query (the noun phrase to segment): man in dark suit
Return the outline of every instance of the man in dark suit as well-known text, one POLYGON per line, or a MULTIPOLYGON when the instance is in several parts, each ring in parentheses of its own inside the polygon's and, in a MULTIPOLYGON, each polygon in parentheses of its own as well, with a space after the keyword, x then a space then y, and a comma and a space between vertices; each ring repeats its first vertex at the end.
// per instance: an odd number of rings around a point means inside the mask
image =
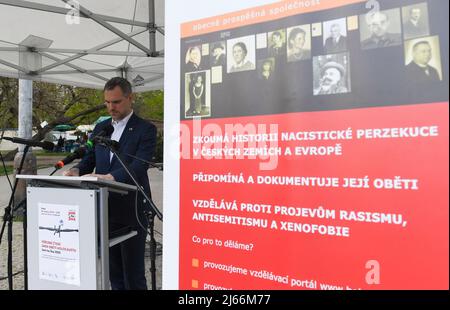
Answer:
POLYGON ((381 11, 380 12, 370 13, 366 15, 367 25, 371 34, 369 38, 362 41, 361 44, 362 49, 369 49, 385 47, 394 46, 400 45, 402 42, 400 33, 393 33, 389 32, 391 23, 387 14, 381 11))
MULTIPOLYGON (((142 119, 132 112, 132 88, 130 83, 125 79, 117 77, 108 81, 104 88, 104 98, 107 109, 112 118, 98 124, 93 131, 94 136, 111 124, 114 128, 111 139, 119 142, 121 157, 128 165, 145 192, 150 196, 150 187, 147 172, 149 165, 124 154, 129 154, 150 162, 154 151, 156 143, 156 126, 142 119)), ((146 231, 137 223, 135 205, 135 193, 124 196, 112 192, 109 196, 109 232, 125 227, 133 227, 138 231, 138 235, 110 248, 109 262, 110 266, 110 280, 112 289, 119 290, 129 289, 136 290, 147 290, 145 274, 144 258, 146 231)), ((88 152, 78 165, 64 173, 68 176, 75 176, 88 175, 100 178, 134 185, 131 179, 109 149, 97 144, 94 149, 88 152), (95 174, 92 173, 95 167, 95 174)), ((137 201, 137 213, 140 221, 145 227, 147 223, 143 212, 149 208, 139 194, 137 201)))
POLYGON ((425 41, 421 41, 414 44, 413 49, 413 59, 406 67, 406 76, 408 80, 415 84, 425 84, 430 83, 437 82, 441 80, 440 76, 437 70, 433 67, 428 64, 432 58, 432 50, 429 42, 425 41))
POLYGON ((405 39, 414 38, 428 35, 429 33, 428 26, 422 17, 422 13, 421 8, 417 7, 412 7, 409 11, 409 19, 403 24, 403 28, 404 34, 405 39))
POLYGON ((335 53, 345 51, 347 48, 347 40, 346 36, 342 35, 341 32, 340 25, 338 24, 333 24, 330 28, 330 36, 326 39, 324 47, 326 53, 335 53))

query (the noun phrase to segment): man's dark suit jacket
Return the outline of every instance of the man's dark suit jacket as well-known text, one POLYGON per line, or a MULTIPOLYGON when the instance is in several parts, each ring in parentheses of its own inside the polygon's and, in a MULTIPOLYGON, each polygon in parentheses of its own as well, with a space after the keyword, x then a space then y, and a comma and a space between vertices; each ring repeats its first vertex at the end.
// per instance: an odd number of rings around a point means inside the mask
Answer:
POLYGON ((406 68, 406 75, 407 79, 413 83, 421 84, 422 83, 429 83, 438 82, 440 81, 440 77, 438 71, 434 68, 433 67, 428 65, 427 68, 423 68, 418 65, 413 61, 407 65, 406 68), (426 69, 428 69, 428 71, 429 75, 426 74, 426 69))
POLYGON ((404 22, 403 29, 405 38, 412 38, 429 35, 428 34, 428 28, 426 24, 422 22, 418 23, 416 27, 409 19, 405 24, 404 22))
POLYGON ((336 45, 332 37, 327 38, 325 42, 324 48, 326 53, 334 53, 339 52, 346 51, 347 47, 347 38, 344 36, 340 36, 340 38, 336 45))
MULTIPOLYGON (((146 193, 150 197, 150 187, 147 172, 149 165, 140 161, 134 159, 126 154, 132 155, 147 161, 151 161, 156 145, 156 127, 152 124, 142 119, 133 113, 128 122, 124 130, 120 139, 120 153, 122 160, 126 162, 134 173, 135 177, 146 193)), ((92 173, 95 168, 97 174, 110 174, 115 177, 115 181, 135 185, 115 157, 110 161, 110 151, 105 147, 97 144, 95 148, 87 153, 76 167, 80 170, 80 176, 87 174, 92 173)), ((123 195, 115 193, 109 193, 109 222, 137 227, 135 211, 135 194, 123 195)), ((92 135, 94 136, 112 123, 110 119, 98 124, 95 128, 92 135)), ((143 203, 143 198, 141 194, 138 197, 138 211, 141 220, 144 208, 148 210, 148 205, 143 203)))
POLYGON ((361 46, 362 49, 370 49, 374 48, 387 47, 401 45, 402 43, 401 33, 386 33, 382 38, 378 38, 374 36, 372 36, 366 40, 362 41, 361 46))

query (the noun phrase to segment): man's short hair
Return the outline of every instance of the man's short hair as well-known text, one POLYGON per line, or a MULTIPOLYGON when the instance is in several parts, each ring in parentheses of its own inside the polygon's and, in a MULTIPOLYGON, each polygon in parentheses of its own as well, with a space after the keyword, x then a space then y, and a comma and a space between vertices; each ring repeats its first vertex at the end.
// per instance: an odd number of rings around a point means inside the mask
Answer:
POLYGON ((330 26, 330 30, 337 27, 338 28, 340 29, 341 28, 339 24, 337 23, 335 23, 330 26))
POLYGON ((219 49, 223 50, 224 48, 224 47, 221 43, 217 43, 213 45, 212 49, 213 51, 217 49, 219 49))
POLYGON ((272 37, 276 36, 281 37, 282 36, 280 32, 278 31, 276 31, 272 33, 272 37))
POLYGON ((366 21, 368 25, 370 25, 372 21, 375 16, 384 16, 386 19, 386 21, 389 21, 389 15, 382 11, 378 11, 371 13, 367 13, 366 17, 366 21))
POLYGON ((431 46, 431 44, 427 41, 420 41, 416 43, 413 45, 413 46, 412 50, 415 51, 419 45, 423 45, 425 44, 431 46))
POLYGON ((106 83, 104 87, 104 91, 108 90, 112 90, 116 88, 116 87, 120 87, 124 95, 124 96, 128 96, 132 94, 132 86, 130 82, 128 80, 121 77, 115 77, 106 82, 106 83))

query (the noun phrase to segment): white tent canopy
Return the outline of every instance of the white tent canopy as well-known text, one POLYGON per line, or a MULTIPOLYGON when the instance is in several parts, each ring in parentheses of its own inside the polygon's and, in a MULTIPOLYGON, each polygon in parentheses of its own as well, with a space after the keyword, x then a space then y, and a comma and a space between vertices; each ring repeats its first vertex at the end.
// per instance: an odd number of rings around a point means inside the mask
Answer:
POLYGON ((134 85, 137 92, 159 89, 163 89, 164 71, 164 0, 0 0, 0 76, 49 82, 91 88, 102 89, 106 81, 115 76, 125 76, 134 85))

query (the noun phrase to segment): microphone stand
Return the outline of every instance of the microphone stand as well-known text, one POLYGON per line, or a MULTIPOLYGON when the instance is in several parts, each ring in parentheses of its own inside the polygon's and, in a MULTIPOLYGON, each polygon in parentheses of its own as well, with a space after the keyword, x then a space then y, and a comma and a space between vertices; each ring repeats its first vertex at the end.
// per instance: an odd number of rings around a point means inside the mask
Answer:
POLYGON ((60 169, 56 168, 55 168, 51 174, 48 176, 52 176, 60 169))
MULTIPOLYGON (((2 228, 0 234, 0 244, 2 239, 6 224, 8 224, 8 228, 7 232, 8 236, 7 243, 8 241, 7 249, 8 247, 7 262, 7 268, 8 278, 9 290, 13 290, 13 282, 12 259, 12 238, 13 234, 12 227, 14 214, 13 216, 14 195, 18 184, 18 180, 16 176, 13 188, 8 205, 5 209, 2 228)), ((23 152, 23 156, 20 163, 17 174, 21 173, 25 159, 30 147, 29 145, 26 145, 23 152)), ((26 234, 26 229, 27 225, 26 220, 26 206, 24 210, 25 214, 23 223, 24 235, 24 253, 26 254, 26 241, 27 243, 26 234)), ((25 271, 27 270, 27 266, 26 256, 24 258, 24 263, 25 271)), ((25 276, 25 288, 27 288, 27 280, 25 276)))
POLYGON ((150 252, 151 266, 152 290, 156 290, 156 241, 154 237, 154 219, 156 215, 159 220, 163 221, 163 216, 150 197, 145 193, 143 189, 139 184, 128 165, 123 161, 118 153, 118 144, 111 140, 106 140, 102 139, 98 143, 108 148, 113 154, 129 176, 139 191, 143 196, 150 206, 151 208, 150 212, 144 212, 144 214, 147 218, 150 231, 150 252))
POLYGON ((163 165, 158 165, 152 162, 150 162, 135 156, 127 153, 125 154, 123 155, 125 155, 142 162, 149 164, 152 168, 156 168, 161 171, 163 171, 163 165))

